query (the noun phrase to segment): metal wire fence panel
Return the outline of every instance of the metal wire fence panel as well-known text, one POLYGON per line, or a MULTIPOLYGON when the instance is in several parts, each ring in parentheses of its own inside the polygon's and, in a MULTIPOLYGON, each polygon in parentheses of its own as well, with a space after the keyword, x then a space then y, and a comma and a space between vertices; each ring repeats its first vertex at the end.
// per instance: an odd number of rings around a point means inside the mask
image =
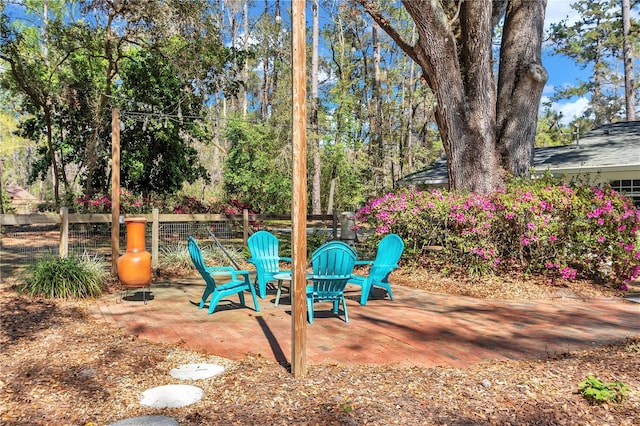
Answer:
MULTIPOLYGON (((0 237, 0 263, 17 262, 21 264, 31 264, 51 256, 59 256, 60 238, 60 225, 24 225, 20 226, 3 227, 0 237)), ((234 237, 234 228, 225 222, 167 222, 159 225, 158 247, 160 251, 186 245, 187 237, 192 236, 201 241, 211 241, 210 230, 222 244, 231 248, 237 248, 242 246, 242 229, 235 229, 235 241, 234 237)), ((68 240, 68 256, 87 256, 100 258, 107 262, 111 262, 111 225, 102 223, 96 224, 74 223, 69 225, 68 240)), ((120 255, 126 251, 126 227, 122 224, 119 228, 119 236, 120 240, 119 249, 120 255)), ((145 233, 146 250, 151 251, 152 233, 152 224, 147 221, 145 233)))
POLYGON ((0 238, 0 263, 14 262, 21 264, 25 264, 34 263, 40 259, 52 256, 58 256, 59 252, 59 234, 58 227, 30 225, 28 226, 12 227, 5 229, 0 238))
MULTIPOLYGON (((63 226, 60 220, 52 221, 49 217, 44 223, 42 216, 35 217, 18 215, 14 218, 3 218, 4 224, 0 226, 0 266, 5 270, 13 263, 24 265, 34 263, 49 256, 60 256, 61 241, 66 241, 68 255, 97 257, 106 262, 111 263, 111 223, 88 215, 76 215, 68 225, 68 233, 65 239, 61 237, 63 226)), ((277 235, 281 242, 281 248, 285 256, 290 256, 291 221, 283 218, 271 219, 267 217, 253 218, 246 224, 237 217, 230 217, 225 220, 220 220, 219 216, 208 218, 204 215, 167 215, 158 222, 157 250, 161 253, 186 247, 187 238, 191 236, 204 244, 214 244, 214 238, 225 247, 236 252, 243 252, 244 238, 259 229, 266 229, 277 235)), ((335 227, 330 217, 308 221, 308 246, 314 247, 329 239, 336 238, 335 227)), ((154 223, 149 219, 146 224, 145 239, 146 249, 152 252, 154 223)), ((119 224, 119 254, 126 252, 126 226, 119 224)))
POLYGON ((233 238, 233 232, 231 227, 225 222, 212 222, 208 223, 198 222, 172 222, 161 224, 159 228, 159 247, 165 246, 186 245, 187 238, 191 236, 197 240, 211 239, 209 231, 213 232, 217 239, 224 243, 223 241, 227 242, 233 238))
MULTIPOLYGON (((69 235, 68 254, 71 256, 81 256, 83 255, 108 259, 111 259, 111 228, 110 224, 70 224, 69 229, 69 235)), ((120 227, 120 238, 123 242, 124 234, 123 227, 120 227)))

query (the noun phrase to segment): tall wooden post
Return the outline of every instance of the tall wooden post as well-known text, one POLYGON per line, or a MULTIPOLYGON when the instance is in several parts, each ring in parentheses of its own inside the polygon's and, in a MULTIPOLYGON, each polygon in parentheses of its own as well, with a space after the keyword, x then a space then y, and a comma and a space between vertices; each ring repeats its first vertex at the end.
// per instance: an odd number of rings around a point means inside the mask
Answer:
POLYGON ((306 328, 307 322, 306 289, 307 239, 306 230, 307 193, 306 134, 306 23, 305 16, 306 0, 292 0, 292 7, 292 149, 293 155, 292 194, 292 296, 292 343, 291 366, 293 377, 298 378, 306 374, 306 328))
POLYGON ((111 240, 111 271, 113 276, 117 276, 117 262, 119 255, 119 236, 120 190, 120 129, 119 110, 113 107, 112 114, 112 156, 111 203, 112 207, 111 240))

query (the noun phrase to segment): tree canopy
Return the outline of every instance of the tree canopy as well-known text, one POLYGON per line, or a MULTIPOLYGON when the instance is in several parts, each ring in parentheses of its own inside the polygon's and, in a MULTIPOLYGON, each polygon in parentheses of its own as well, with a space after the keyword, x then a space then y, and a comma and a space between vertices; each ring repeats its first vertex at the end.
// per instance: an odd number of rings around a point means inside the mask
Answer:
MULTIPOLYGON (((217 0, 178 2, 93 0, 80 2, 59 0, 12 2, 0 0, 0 82, 4 109, 19 120, 18 133, 32 141, 30 151, 16 151, 30 168, 29 174, 11 165, 2 171, 23 185, 38 181, 44 197, 61 204, 78 196, 109 193, 111 108, 121 111, 122 184, 132 191, 150 195, 183 192, 205 198, 233 197, 268 212, 287 211, 291 133, 291 38, 288 11, 279 1, 217 0)), ((319 15, 307 56, 313 64, 309 135, 310 211, 353 210, 367 200, 396 188, 396 181, 446 154, 452 190, 486 192, 501 186, 507 175, 527 174, 535 141, 549 146, 571 139, 559 114, 544 110, 540 124, 538 110, 547 74, 541 62, 545 1, 512 0, 486 1, 405 0, 401 2, 315 0, 308 4, 319 15)), ((606 38, 607 59, 623 49, 617 9, 609 4, 601 32, 588 27, 557 26, 553 35, 558 53, 594 64, 597 35, 606 38)), ((603 61, 595 69, 606 78, 571 90, 592 94, 592 107, 604 121, 619 117, 624 105, 619 91, 608 84, 618 74, 613 61, 603 61)), ((585 17, 606 1, 577 1, 585 17)), ((637 30, 637 20, 631 19, 631 33, 637 30)))

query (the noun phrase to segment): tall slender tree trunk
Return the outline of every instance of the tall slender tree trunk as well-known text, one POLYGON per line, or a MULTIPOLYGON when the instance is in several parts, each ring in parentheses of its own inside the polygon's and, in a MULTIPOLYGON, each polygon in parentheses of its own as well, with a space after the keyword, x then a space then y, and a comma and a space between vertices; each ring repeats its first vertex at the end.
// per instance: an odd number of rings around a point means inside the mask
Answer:
MULTIPOLYGON (((249 52, 248 51, 249 45, 249 37, 248 33, 249 29, 248 6, 248 0, 243 0, 243 48, 245 53, 249 52)), ((243 95, 242 102, 242 114, 243 118, 246 118, 248 110, 248 95, 246 87, 248 80, 248 60, 245 58, 243 69, 243 81, 244 83, 242 91, 243 95)))
POLYGON ((623 39, 623 55, 624 65, 625 87, 626 121, 635 121, 636 117, 635 108, 636 108, 635 101, 634 78, 633 69, 633 52, 632 43, 630 37, 631 25, 630 0, 622 0, 623 39))
MULTIPOLYGON (((410 60, 410 64, 408 86, 408 103, 406 111, 406 132, 405 153, 404 157, 406 158, 407 168, 409 172, 413 172, 413 128, 414 106, 414 96, 415 74, 415 61, 410 60)), ((411 44, 415 43, 415 24, 412 29, 411 44)), ((401 167, 401 174, 404 175, 404 171, 401 167)))
MULTIPOLYGON (((52 181, 54 189, 54 199, 57 207, 60 207, 59 180, 60 176, 56 159, 55 150, 53 144, 53 126, 52 113, 53 107, 49 96, 43 106, 44 115, 47 133, 47 144, 50 156, 53 177, 52 181)), ((44 30, 43 39, 43 57, 48 69, 50 69, 49 61, 48 42, 48 1, 46 0, 43 3, 43 26, 44 30)))
POLYGON ((318 84, 319 62, 319 0, 313 0, 312 7, 313 22, 312 25, 312 47, 311 80, 311 105, 310 118, 311 136, 310 140, 311 144, 311 150, 313 168, 312 173, 312 214, 321 214, 321 164, 319 134, 319 122, 318 111, 319 107, 318 84))
POLYGON ((372 167, 373 188, 384 188, 384 133, 382 127, 382 106, 380 74, 380 62, 381 58, 379 34, 379 25, 373 22, 372 29, 373 61, 373 73, 371 106, 370 159, 372 167))

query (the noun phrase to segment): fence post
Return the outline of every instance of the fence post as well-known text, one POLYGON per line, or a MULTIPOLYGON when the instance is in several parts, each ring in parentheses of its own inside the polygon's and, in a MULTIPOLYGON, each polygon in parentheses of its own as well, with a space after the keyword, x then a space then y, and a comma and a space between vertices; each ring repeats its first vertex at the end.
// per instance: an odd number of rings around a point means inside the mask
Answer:
POLYGON ((159 258, 158 248, 159 244, 159 209, 155 207, 152 211, 152 258, 151 262, 153 268, 158 268, 159 258))
POLYGON ((249 209, 243 209, 243 242, 245 246, 247 244, 249 227, 248 210, 249 209))
POLYGON ((337 212, 335 209, 332 213, 333 217, 333 239, 336 240, 338 239, 337 233, 338 223, 338 217, 337 212))
POLYGON ((68 257, 68 240, 69 226, 68 207, 60 207, 60 213, 61 219, 60 232, 59 255, 61 259, 68 257))

